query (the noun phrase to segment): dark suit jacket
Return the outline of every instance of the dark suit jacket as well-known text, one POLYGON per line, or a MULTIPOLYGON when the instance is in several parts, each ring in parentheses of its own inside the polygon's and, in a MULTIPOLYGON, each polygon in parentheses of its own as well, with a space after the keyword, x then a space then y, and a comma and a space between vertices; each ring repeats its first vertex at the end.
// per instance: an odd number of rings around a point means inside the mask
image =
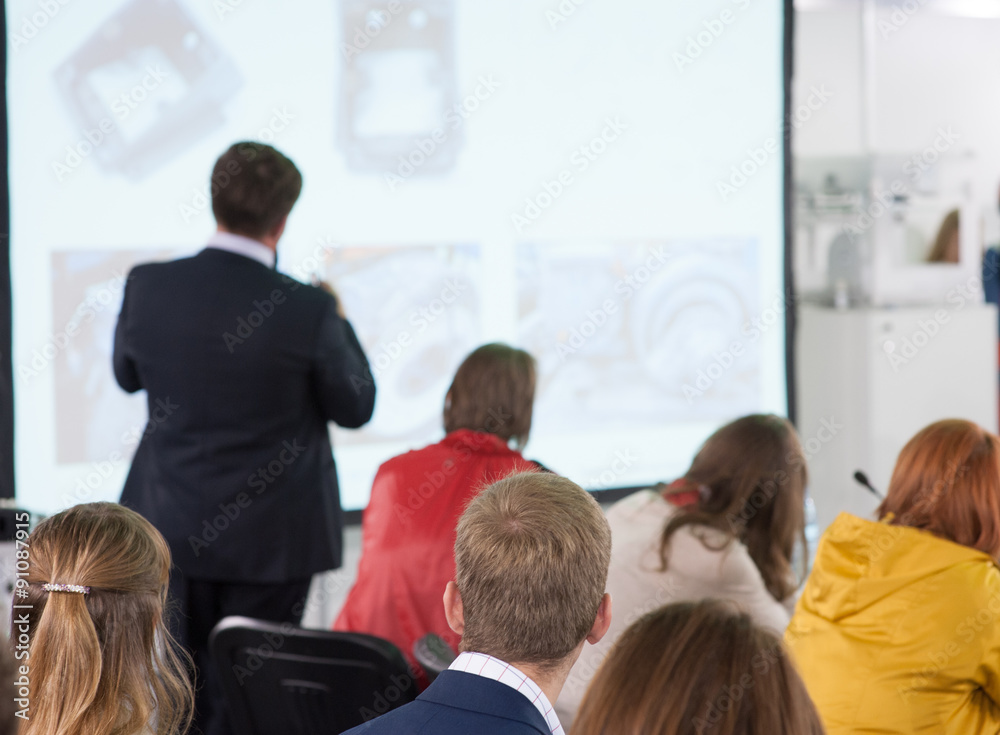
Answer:
POLYGON ((289 582, 341 565, 341 507, 327 421, 354 428, 370 420, 374 405, 375 388, 365 355, 349 323, 336 315, 336 300, 323 290, 302 284, 248 257, 210 247, 193 257, 165 263, 139 265, 130 272, 115 335, 113 367, 118 384, 128 392, 146 389, 150 419, 139 444, 120 501, 141 513, 166 536, 176 564, 189 578, 229 582, 289 582))
POLYGON ((474 674, 449 670, 443 672, 415 701, 391 711, 360 726, 347 731, 345 735, 501 735, 551 735, 543 716, 527 697, 509 686, 474 674))

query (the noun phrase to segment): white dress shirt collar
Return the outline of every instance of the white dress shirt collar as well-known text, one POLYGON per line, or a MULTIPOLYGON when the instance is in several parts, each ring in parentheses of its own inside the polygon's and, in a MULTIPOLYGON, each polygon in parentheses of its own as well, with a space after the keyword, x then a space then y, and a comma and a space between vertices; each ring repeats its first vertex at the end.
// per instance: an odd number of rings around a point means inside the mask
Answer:
POLYGON ((206 247, 219 249, 238 254, 258 261, 270 268, 274 269, 276 258, 275 252, 259 241, 241 235, 225 232, 217 231, 209 240, 206 247))
POLYGON ((456 670, 480 676, 497 681, 516 690, 528 698, 544 718, 552 735, 565 735, 563 728, 553 707, 540 687, 526 675, 515 667, 497 658, 481 653, 462 652, 449 667, 449 670, 456 670))

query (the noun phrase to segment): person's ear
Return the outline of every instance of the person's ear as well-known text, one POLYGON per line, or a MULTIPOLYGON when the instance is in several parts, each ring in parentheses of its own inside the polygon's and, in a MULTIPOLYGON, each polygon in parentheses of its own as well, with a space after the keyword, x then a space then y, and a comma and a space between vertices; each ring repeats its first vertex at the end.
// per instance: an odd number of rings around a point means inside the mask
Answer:
POLYGON ((598 608, 594 623, 590 631, 587 636, 586 641, 591 644, 595 644, 599 642, 607 632, 610 626, 612 618, 612 601, 609 593, 605 593, 602 598, 598 608))
POLYGON ((445 590, 443 600, 446 620, 450 628, 459 636, 463 635, 464 629, 464 613, 462 599, 458 588, 454 581, 449 581, 445 590))

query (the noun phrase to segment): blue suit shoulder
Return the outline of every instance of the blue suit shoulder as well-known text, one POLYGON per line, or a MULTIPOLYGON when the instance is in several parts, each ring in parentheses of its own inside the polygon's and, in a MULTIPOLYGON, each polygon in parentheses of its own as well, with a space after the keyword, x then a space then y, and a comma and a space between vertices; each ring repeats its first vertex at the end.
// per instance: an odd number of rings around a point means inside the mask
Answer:
POLYGON ((191 258, 182 258, 184 259, 165 261, 154 261, 138 263, 131 267, 128 276, 129 279, 154 277, 158 274, 175 268, 184 261, 191 260, 191 258))
POLYGON ((274 271, 274 276, 279 287, 286 291, 289 295, 294 294, 296 298, 312 303, 327 304, 333 297, 327 292, 319 287, 304 283, 289 275, 280 272, 274 271))
POLYGON ((183 277, 197 267, 195 255, 170 260, 141 262, 132 266, 128 273, 127 278, 129 282, 139 281, 148 283, 174 279, 183 277))
POLYGON ((303 306, 308 305, 321 311, 328 307, 333 297, 323 289, 300 281, 289 275, 272 269, 256 261, 220 251, 207 252, 203 250, 197 254, 172 260, 141 263, 132 267, 127 276, 128 282, 142 282, 145 286, 179 284, 186 285, 192 276, 206 276, 220 270, 230 274, 236 269, 248 269, 242 273, 251 278, 247 286, 258 290, 269 289, 280 291, 280 298, 286 298, 303 306), (217 253, 222 253, 222 259, 218 258, 217 253))
POLYGON ((487 678, 459 671, 445 671, 414 701, 348 731, 345 735, 467 735, 485 733, 504 735, 550 735, 550 731, 540 712, 525 695, 506 685, 487 678))

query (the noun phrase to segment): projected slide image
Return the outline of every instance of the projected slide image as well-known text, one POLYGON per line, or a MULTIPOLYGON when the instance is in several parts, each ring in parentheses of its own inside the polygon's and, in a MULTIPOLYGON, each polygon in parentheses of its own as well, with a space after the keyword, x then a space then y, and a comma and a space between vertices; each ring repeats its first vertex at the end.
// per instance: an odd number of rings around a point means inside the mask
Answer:
POLYGON ((56 251, 52 253, 53 336, 66 343, 54 361, 57 464, 66 464, 104 461, 115 452, 122 454, 134 452, 136 431, 141 432, 146 423, 145 392, 129 396, 115 382, 112 366, 113 337, 127 275, 132 266, 141 262, 170 259, 179 255, 176 251, 156 250, 152 251, 110 251, 100 252, 56 251))
POLYGON ((109 17, 55 72, 56 81, 66 106, 92 146, 76 153, 81 155, 92 149, 94 157, 106 170, 139 180, 224 122, 223 105, 241 87, 241 78, 232 61, 193 20, 177 0, 132 0, 109 17))
POLYGON ((147 394, 127 395, 115 383, 111 359, 121 293, 116 282, 137 262, 183 257, 202 247, 214 229, 211 205, 213 163, 232 143, 252 139, 271 144, 294 161, 304 176, 302 191, 278 247, 278 270, 303 281, 319 275, 336 289, 369 358, 377 391, 374 417, 357 431, 331 426, 344 508, 363 508, 377 467, 391 457, 441 438, 444 397, 461 359, 487 340, 529 349, 540 368, 528 455, 590 487, 634 486, 673 475, 705 436, 743 412, 786 410, 783 320, 755 340, 742 332, 782 291, 782 165, 762 166, 736 198, 720 199, 714 181, 782 125, 782 3, 754 0, 690 67, 679 71, 673 58, 716 12, 683 2, 592 3, 526 0, 220 0, 7 0, 13 368, 38 364, 37 376, 15 378, 16 490, 28 508, 50 513, 66 506, 65 492, 120 453, 96 495, 116 498, 135 444, 122 439, 145 427, 147 394), (541 213, 520 234, 510 221, 529 198, 541 213), (626 473, 604 480, 617 450, 637 458, 626 473), (747 350, 723 370, 715 357, 740 339, 747 350), (70 325, 75 333, 63 348, 53 343, 70 325), (575 171, 571 185, 558 177, 569 166, 575 171))
POLYGON ((758 301, 756 245, 752 240, 709 239, 694 241, 669 240, 587 244, 579 242, 523 243, 518 246, 518 290, 519 342, 539 360, 539 381, 534 420, 539 432, 575 432, 605 430, 616 425, 633 427, 736 415, 759 408, 759 353, 746 339, 744 352, 725 369, 712 368, 712 375, 720 374, 698 396, 684 390, 684 386, 697 387, 699 378, 740 335, 741 327, 752 318, 758 301))
POLYGON ((480 343, 481 321, 479 292, 480 254, 477 245, 435 245, 427 246, 338 248, 326 265, 325 278, 333 284, 367 354, 377 388, 376 410, 372 421, 359 431, 336 431, 336 442, 340 445, 386 440, 411 440, 418 444, 441 431, 443 400, 454 373, 463 358, 480 343))
POLYGON ((432 153, 416 170, 421 174, 443 173, 454 167, 462 138, 458 133, 442 138, 441 131, 451 129, 446 123, 456 97, 455 65, 453 56, 454 0, 341 0, 341 40, 342 75, 339 136, 349 168, 366 173, 380 173, 397 168, 399 157, 421 149, 425 155, 429 145, 432 153))

